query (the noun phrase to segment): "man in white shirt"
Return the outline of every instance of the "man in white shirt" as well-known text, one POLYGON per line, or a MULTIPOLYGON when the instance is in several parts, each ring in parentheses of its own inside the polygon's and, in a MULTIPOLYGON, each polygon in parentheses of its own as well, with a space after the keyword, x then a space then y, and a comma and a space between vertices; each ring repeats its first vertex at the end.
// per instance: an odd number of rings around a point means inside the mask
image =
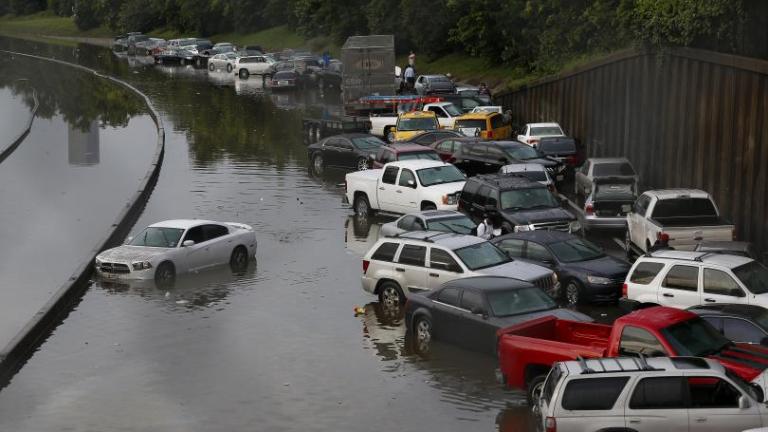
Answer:
POLYGON ((404 75, 405 80, 408 86, 409 90, 413 90, 414 89, 415 81, 415 70, 412 65, 408 65, 405 70, 404 75))
POLYGON ((492 238, 494 229, 492 221, 489 214, 483 214, 483 220, 477 227, 477 236, 486 240, 490 240, 492 238))

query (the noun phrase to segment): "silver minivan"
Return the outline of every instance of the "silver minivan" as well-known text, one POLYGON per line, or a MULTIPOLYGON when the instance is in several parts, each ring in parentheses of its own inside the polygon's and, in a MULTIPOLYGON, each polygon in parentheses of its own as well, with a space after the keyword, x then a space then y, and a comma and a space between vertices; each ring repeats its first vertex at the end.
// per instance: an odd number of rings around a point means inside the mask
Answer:
POLYGON ((726 370, 718 362, 704 358, 684 357, 662 358, 627 357, 591 359, 556 363, 548 374, 537 405, 534 410, 540 417, 545 432, 579 432, 612 431, 654 432, 661 431, 741 432, 747 429, 768 425, 768 408, 762 403, 763 391, 758 386, 749 384, 726 370))

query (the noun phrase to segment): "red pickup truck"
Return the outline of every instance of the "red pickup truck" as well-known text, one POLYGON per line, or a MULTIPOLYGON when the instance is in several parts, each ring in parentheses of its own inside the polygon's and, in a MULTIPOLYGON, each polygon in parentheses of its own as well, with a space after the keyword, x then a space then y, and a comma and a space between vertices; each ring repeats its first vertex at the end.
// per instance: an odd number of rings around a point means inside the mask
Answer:
POLYGON ((571 321, 548 316, 501 329, 497 333, 501 380, 509 387, 523 389, 528 392, 529 403, 537 399, 546 376, 554 362, 584 358, 627 356, 686 356, 707 357, 718 361, 729 370, 744 379, 760 386, 764 391, 768 389, 765 370, 768 366, 768 348, 755 345, 733 343, 697 315, 687 311, 659 306, 636 311, 617 319, 613 325, 571 321))

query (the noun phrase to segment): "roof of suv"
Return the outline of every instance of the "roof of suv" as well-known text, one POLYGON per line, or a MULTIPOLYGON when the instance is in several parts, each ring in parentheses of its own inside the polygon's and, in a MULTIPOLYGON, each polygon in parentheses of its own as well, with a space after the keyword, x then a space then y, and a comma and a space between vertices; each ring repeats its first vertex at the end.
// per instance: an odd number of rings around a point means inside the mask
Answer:
POLYGON ((704 358, 690 357, 656 357, 639 359, 634 357, 620 357, 618 358, 599 358, 561 362, 570 375, 584 375, 608 373, 647 373, 657 371, 687 371, 692 369, 709 370, 725 373, 725 368, 716 361, 704 358))
POLYGON ((710 197, 708 193, 704 191, 695 189, 661 189, 657 190, 650 190, 643 192, 645 194, 657 197, 659 199, 667 199, 680 198, 684 196, 692 197, 697 198, 705 198, 710 197))
POLYGON ((514 174, 502 175, 491 175, 479 175, 468 179, 467 181, 475 181, 503 190, 539 188, 545 188, 547 187, 538 182, 532 181, 521 175, 514 174))
POLYGON ((518 279, 501 276, 474 276, 476 277, 460 278, 444 283, 441 288, 445 287, 470 288, 482 291, 488 291, 516 289, 535 287, 532 283, 518 279))
POLYGON ((609 157, 605 157, 603 158, 589 158, 588 161, 594 164, 615 163, 630 163, 628 159, 623 157, 615 157, 607 158, 609 157))
POLYGON ((510 233, 496 238, 503 240, 504 239, 522 239, 531 240, 545 244, 549 244, 561 242, 580 238, 570 233, 554 230, 534 230, 532 231, 525 231, 510 233))
POLYGON ((723 303, 719 304, 700 305, 689 308, 688 310, 703 316, 713 315, 720 316, 745 317, 752 319, 765 316, 768 312, 765 308, 756 305, 740 304, 732 304, 723 303))
POLYGON ((451 249, 456 249, 476 244, 485 242, 485 240, 475 236, 434 231, 413 231, 398 235, 396 238, 419 241, 435 244, 451 249))
POLYGON ((658 250, 647 256, 657 259, 665 259, 687 261, 693 261, 717 265, 729 268, 734 268, 754 261, 752 258, 734 255, 706 252, 698 252, 671 250, 658 250))

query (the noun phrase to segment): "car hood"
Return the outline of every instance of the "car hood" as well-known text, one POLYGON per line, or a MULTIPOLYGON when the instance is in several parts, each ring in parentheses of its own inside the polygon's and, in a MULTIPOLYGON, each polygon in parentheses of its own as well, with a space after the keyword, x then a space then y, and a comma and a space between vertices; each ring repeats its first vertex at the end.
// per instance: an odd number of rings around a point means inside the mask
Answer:
POLYGON ((533 281, 550 275, 552 271, 539 265, 518 260, 515 260, 496 266, 483 269, 476 271, 479 273, 488 275, 509 277, 529 281, 533 281))
POLYGON ((559 207, 551 207, 553 208, 528 210, 502 210, 502 214, 505 218, 510 220, 517 224, 527 224, 558 221, 572 221, 576 219, 572 214, 559 207))
POLYGON ((630 268, 630 264, 610 256, 606 256, 597 259, 580 262, 562 264, 562 267, 572 271, 598 276, 607 277, 613 279, 625 278, 630 268))
POLYGON ((426 130, 403 131, 401 131, 397 130, 395 134, 395 140, 398 141, 406 141, 422 133, 428 131, 426 130))
POLYGON ((561 308, 547 310, 511 316, 499 317, 496 318, 500 328, 515 325, 527 321, 548 316, 553 316, 559 319, 572 321, 593 322, 594 320, 587 315, 577 311, 562 308, 561 308))
POLYGON ((540 164, 548 168, 554 167, 560 164, 561 163, 557 161, 549 158, 544 157, 546 158, 540 158, 528 159, 522 160, 523 163, 538 164, 540 164))
POLYGON ((97 255, 97 258, 102 261, 118 262, 129 263, 135 261, 145 261, 150 259, 153 257, 164 254, 172 249, 166 248, 159 248, 125 245, 107 250, 97 255))
POLYGON ((447 194, 451 194, 462 191, 465 185, 465 181, 459 181, 455 182, 434 185, 426 187, 430 193, 440 194, 442 195, 447 194))
MULTIPOLYGON (((768 348, 758 345, 738 343, 726 348, 715 354, 708 356, 708 358, 716 360, 729 369, 747 381, 752 381, 761 376, 761 381, 765 381, 766 370, 768 367, 768 348)), ((755 382, 765 389, 765 382, 755 382)))

